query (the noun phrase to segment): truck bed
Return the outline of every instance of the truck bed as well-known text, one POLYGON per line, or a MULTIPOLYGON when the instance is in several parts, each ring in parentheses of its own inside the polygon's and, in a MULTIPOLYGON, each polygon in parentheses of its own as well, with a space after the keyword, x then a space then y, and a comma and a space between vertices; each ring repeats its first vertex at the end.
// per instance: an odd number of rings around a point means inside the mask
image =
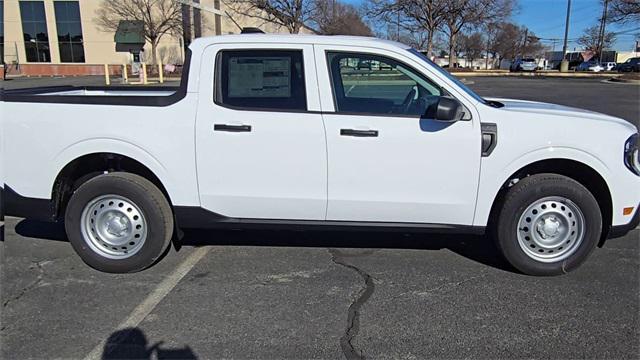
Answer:
POLYGON ((95 105, 145 106, 160 107, 173 105, 183 99, 187 93, 191 55, 191 51, 187 50, 180 85, 176 87, 152 86, 137 87, 131 86, 61 86, 6 90, 0 89, 0 101, 22 103, 49 103, 95 105))
POLYGON ((186 83, 177 87, 147 87, 115 86, 104 87, 92 86, 63 86, 34 88, 10 90, 3 90, 0 94, 0 101, 8 102, 33 103, 90 104, 134 106, 169 106, 181 100, 186 94, 186 83))

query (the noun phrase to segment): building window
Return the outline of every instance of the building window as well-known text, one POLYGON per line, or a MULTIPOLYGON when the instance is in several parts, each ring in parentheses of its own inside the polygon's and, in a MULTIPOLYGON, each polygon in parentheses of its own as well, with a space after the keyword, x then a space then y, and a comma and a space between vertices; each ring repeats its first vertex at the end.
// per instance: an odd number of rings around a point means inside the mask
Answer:
POLYGON ((3 13, 4 6, 4 2, 0 0, 0 63, 4 64, 4 11, 3 13))
POLYGON ((20 9, 27 62, 51 62, 49 43, 45 13, 44 3, 41 1, 20 1, 20 9))
POLYGON ((80 13, 79 4, 77 1, 54 1, 57 32, 59 46, 60 58, 61 62, 74 63, 80 63, 85 62, 85 58, 83 42, 83 38, 80 13))

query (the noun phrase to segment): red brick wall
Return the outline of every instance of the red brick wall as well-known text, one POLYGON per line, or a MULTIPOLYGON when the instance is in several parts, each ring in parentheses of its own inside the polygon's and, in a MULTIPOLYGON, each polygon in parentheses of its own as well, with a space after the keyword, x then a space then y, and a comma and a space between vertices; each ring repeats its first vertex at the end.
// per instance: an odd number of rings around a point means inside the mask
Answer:
MULTIPOLYGON (((104 75, 104 65, 74 64, 19 64, 19 74, 13 65, 8 72, 9 75, 37 76, 76 76, 99 75, 104 75)), ((121 76, 122 69, 122 65, 109 65, 109 71, 112 76, 121 76)))

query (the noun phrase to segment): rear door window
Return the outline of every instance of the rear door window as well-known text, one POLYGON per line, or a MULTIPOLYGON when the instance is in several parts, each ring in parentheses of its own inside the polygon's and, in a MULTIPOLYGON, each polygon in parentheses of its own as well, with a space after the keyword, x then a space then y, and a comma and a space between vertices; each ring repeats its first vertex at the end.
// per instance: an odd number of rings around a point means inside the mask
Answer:
POLYGON ((252 110, 301 111, 307 110, 307 106, 302 51, 290 50, 234 50, 220 52, 217 58, 215 100, 217 104, 232 108, 252 110))

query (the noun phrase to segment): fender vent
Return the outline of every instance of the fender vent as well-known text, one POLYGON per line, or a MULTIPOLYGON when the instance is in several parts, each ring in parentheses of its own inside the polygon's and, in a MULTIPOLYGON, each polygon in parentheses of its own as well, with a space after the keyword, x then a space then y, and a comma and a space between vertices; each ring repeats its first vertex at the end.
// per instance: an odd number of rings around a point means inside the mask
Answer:
POLYGON ((494 123, 481 123, 482 141, 482 157, 488 157, 492 153, 495 148, 497 144, 497 125, 494 123))

